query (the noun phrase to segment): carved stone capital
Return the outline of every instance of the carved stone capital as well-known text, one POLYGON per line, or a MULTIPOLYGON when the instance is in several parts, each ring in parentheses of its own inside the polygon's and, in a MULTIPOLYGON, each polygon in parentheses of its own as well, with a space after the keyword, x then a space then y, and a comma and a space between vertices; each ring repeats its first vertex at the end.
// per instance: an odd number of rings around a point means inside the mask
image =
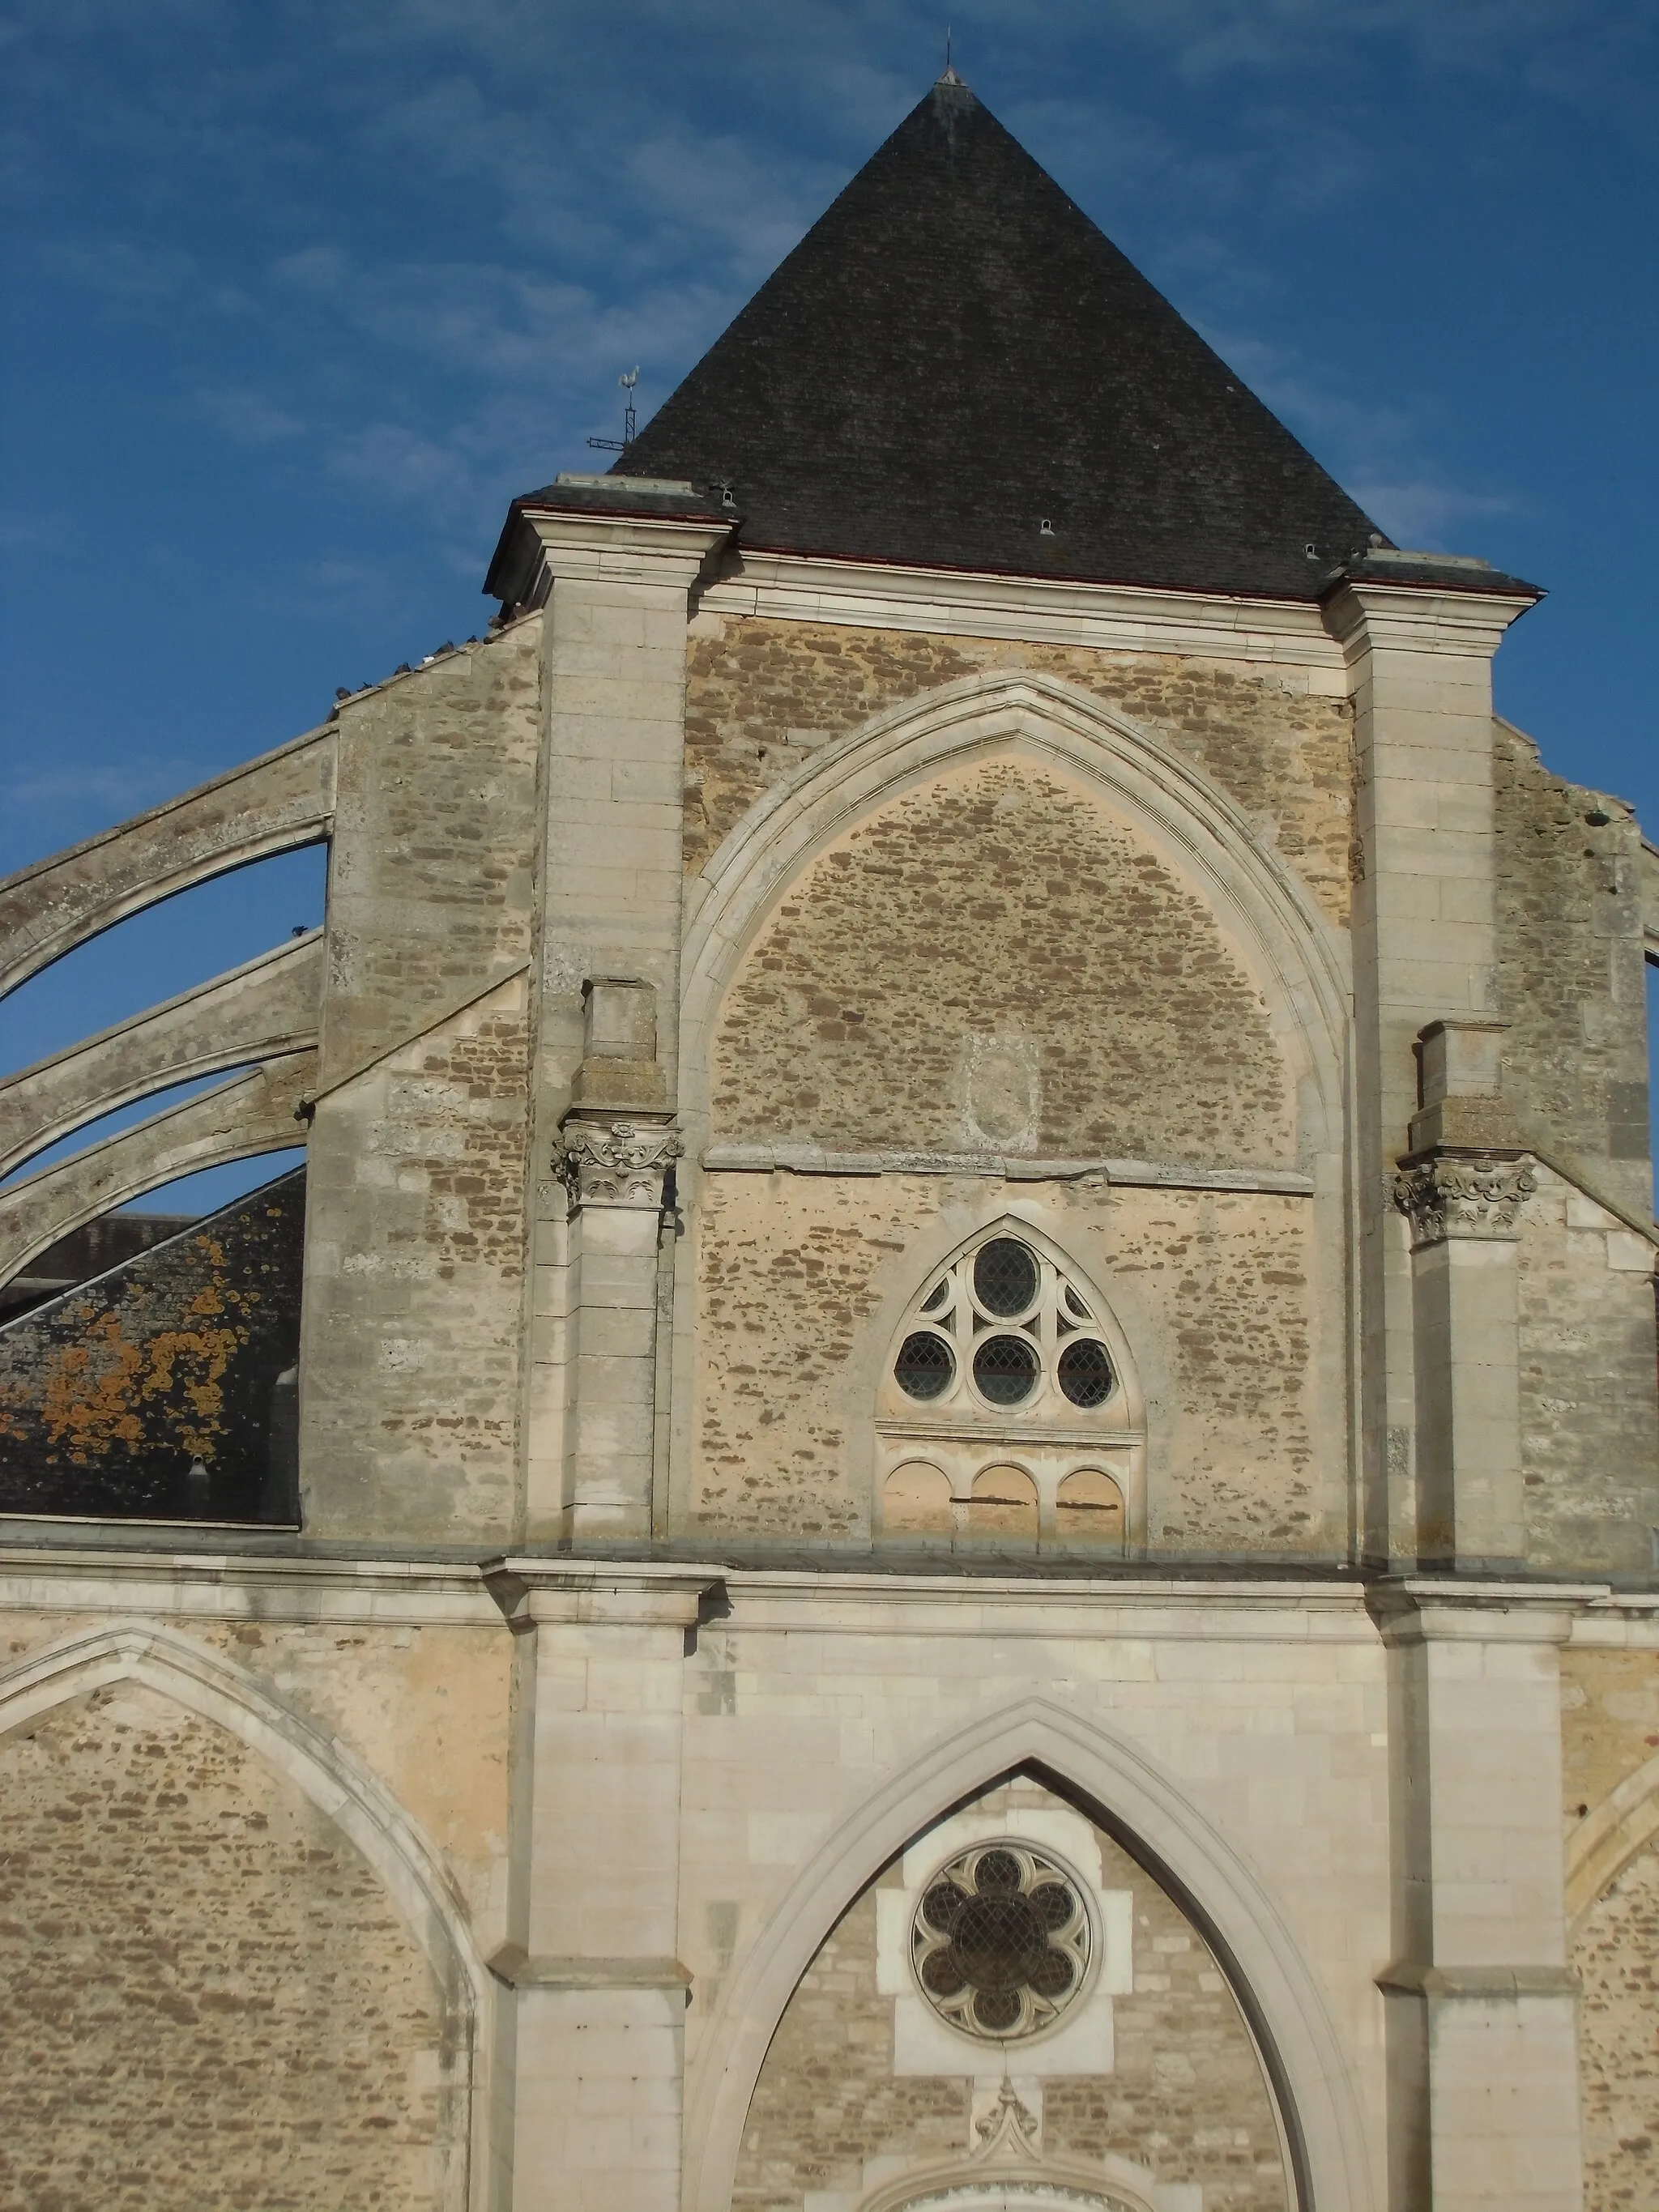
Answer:
POLYGON ((666 1171, 684 1150, 681 1133, 670 1124, 627 1120, 592 1121, 573 1119, 565 1122, 555 1149, 554 1166, 568 1191, 573 1208, 594 1206, 658 1209, 662 1206, 666 1171))
POLYGON ((1411 1220, 1414 1246, 1420 1247, 1455 1238, 1512 1239, 1519 1235, 1518 1220, 1524 1200, 1537 1187, 1533 1162, 1524 1156, 1437 1154, 1403 1163, 1395 1175, 1392 1187, 1395 1204, 1411 1220))

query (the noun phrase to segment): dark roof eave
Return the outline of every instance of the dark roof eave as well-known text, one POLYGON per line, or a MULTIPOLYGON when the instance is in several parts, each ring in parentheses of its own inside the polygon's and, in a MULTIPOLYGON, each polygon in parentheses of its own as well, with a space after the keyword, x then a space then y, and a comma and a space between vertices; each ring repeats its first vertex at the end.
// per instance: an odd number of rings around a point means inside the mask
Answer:
POLYGON ((506 607, 521 603, 532 574, 531 553, 539 551, 539 541, 526 522, 526 499, 515 498, 511 503, 482 586, 483 594, 496 599, 506 607))
POLYGON ((1313 584, 1305 596, 1187 582, 1180 583, 1144 576, 1085 571, 1035 570, 983 564, 923 560, 772 543, 751 543, 745 538, 743 552, 802 560, 817 560, 919 573, 993 577, 1021 581, 1150 591, 1196 598, 1262 604, 1304 606, 1315 605, 1324 596, 1322 584, 1313 584))
POLYGON ((1464 562, 1441 563, 1433 561, 1381 562, 1362 557, 1327 574, 1317 594, 1322 605, 1350 584, 1363 583, 1369 588, 1412 592, 1433 592, 1525 600, 1529 607, 1548 595, 1545 588, 1498 570, 1464 562))

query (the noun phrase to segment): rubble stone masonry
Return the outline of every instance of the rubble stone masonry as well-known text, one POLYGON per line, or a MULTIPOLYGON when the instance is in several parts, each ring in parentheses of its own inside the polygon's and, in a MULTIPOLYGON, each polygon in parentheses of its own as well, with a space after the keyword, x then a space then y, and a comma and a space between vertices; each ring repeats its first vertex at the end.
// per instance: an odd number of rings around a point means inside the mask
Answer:
POLYGON ((453 2135, 442 2003, 426 1961, 368 1868, 330 1820, 237 1740, 142 1687, 127 1683, 58 1711, 0 1750, 5 1828, 0 1851, 0 1977, 6 1991, 8 2062, 0 2078, 0 2203, 32 2212, 148 2212, 164 2203, 177 2212, 264 2212, 279 2203, 297 2212, 416 2212, 441 2202, 442 2166, 453 2135))
POLYGON ((1004 761, 961 769, 903 798, 823 854, 783 899, 729 994, 715 1054, 713 1115, 716 1139, 812 1139, 837 1149, 981 1150, 986 1135, 1045 1158, 1109 1157, 1235 1164, 1295 1158, 1287 1082, 1261 997, 1212 916, 1162 862, 1085 795, 1021 764, 1004 761), (995 1039, 1030 1057, 1025 1097, 992 1109, 993 1127, 977 1137, 970 1082, 975 1041, 995 1039))
POLYGON ((1345 926, 1349 910, 1353 778, 1351 707, 1347 700, 1310 693, 1295 674, 1254 673, 1175 655, 1139 654, 737 617, 702 616, 694 623, 689 651, 686 703, 687 868, 697 870, 756 798, 788 775, 812 748, 938 686, 992 670, 1030 669, 1073 684, 1136 720, 1211 778, 1265 830, 1306 881, 1329 920, 1345 926))

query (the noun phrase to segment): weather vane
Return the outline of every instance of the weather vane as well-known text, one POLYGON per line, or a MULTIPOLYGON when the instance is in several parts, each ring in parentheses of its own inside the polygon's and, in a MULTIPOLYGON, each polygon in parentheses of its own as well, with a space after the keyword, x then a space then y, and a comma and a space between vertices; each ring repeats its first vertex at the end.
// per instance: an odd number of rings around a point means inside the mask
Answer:
POLYGON ((586 441, 589 447, 616 452, 625 452, 634 441, 636 430, 636 415, 634 394, 641 374, 638 365, 619 375, 618 384, 627 395, 624 413, 623 437, 619 441, 590 436, 586 441))

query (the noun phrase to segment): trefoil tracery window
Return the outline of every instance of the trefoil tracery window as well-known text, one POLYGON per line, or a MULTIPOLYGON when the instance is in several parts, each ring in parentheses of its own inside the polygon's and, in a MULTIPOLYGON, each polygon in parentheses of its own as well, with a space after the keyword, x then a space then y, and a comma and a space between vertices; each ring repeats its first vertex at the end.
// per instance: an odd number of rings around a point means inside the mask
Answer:
POLYGON ((1009 1223, 984 1234, 932 1276, 901 1327, 883 1383, 879 1411, 878 1534, 887 1539, 1040 1545, 1048 1548, 1125 1549, 1129 1542, 1144 1460, 1144 1430, 1120 1334, 1097 1296, 1036 1233, 1009 1223))

